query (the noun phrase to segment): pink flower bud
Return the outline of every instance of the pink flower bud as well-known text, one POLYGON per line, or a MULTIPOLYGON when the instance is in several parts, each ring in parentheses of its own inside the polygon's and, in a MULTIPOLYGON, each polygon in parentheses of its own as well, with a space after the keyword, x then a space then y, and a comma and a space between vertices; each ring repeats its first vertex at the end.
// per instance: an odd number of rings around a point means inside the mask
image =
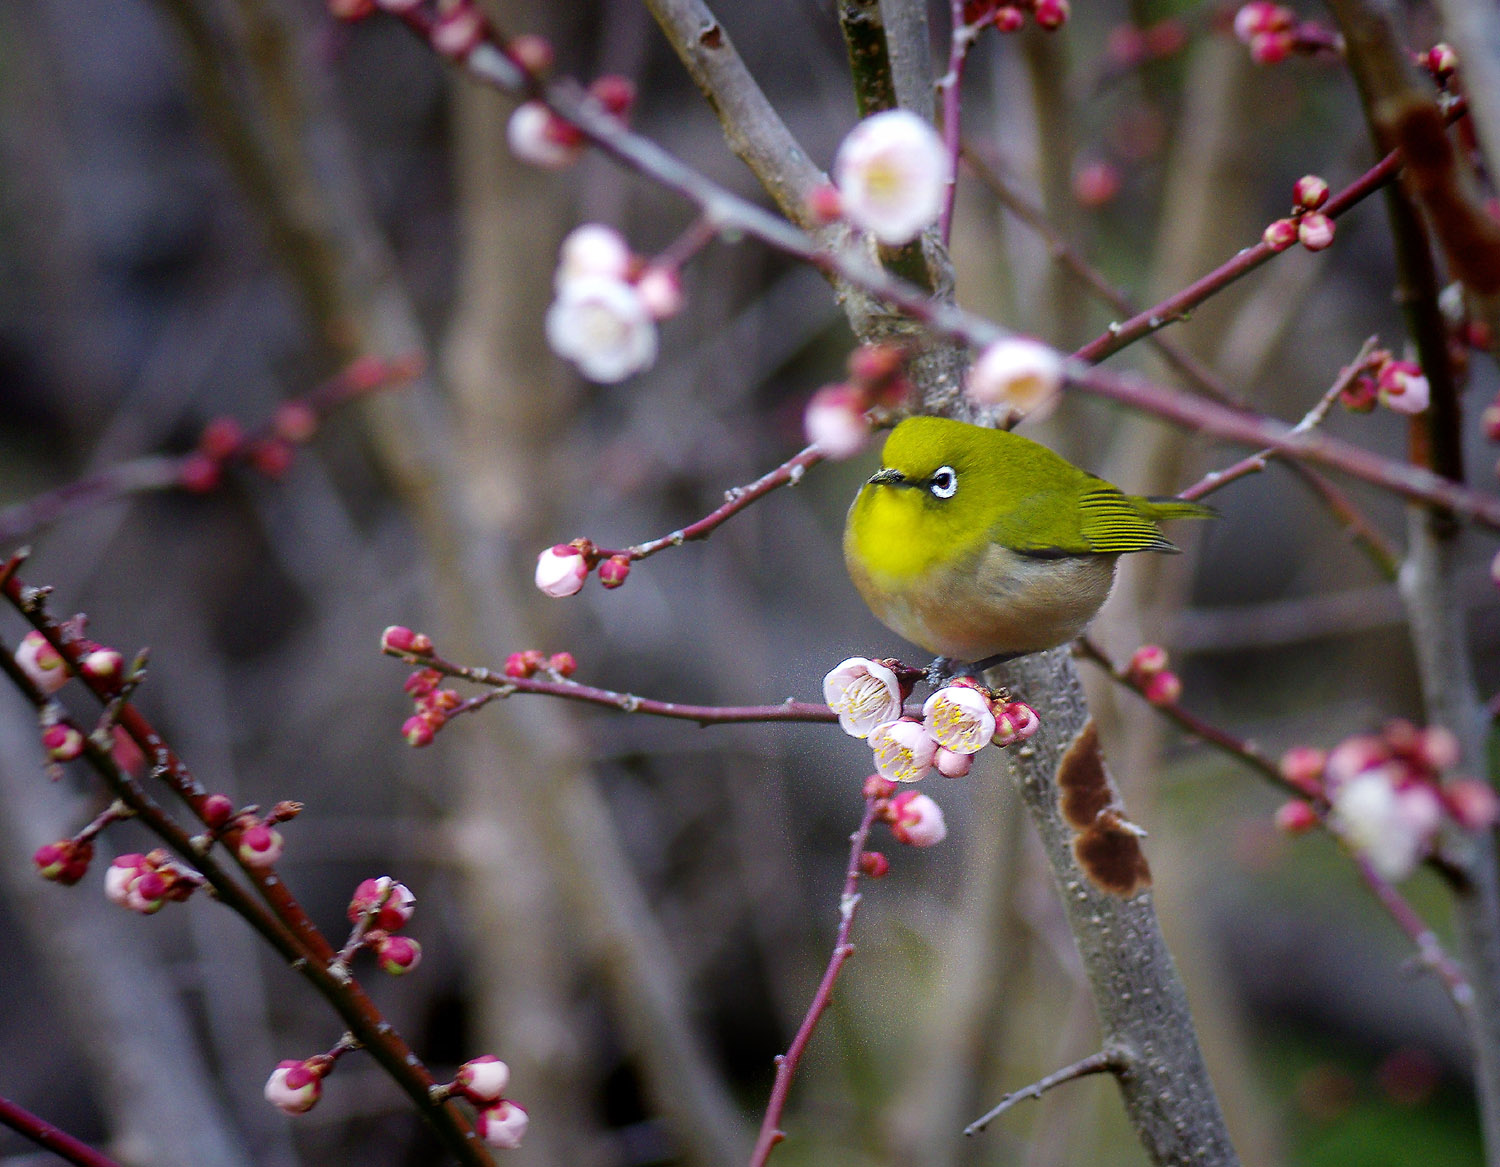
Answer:
POLYGON ((890 865, 888 859, 883 853, 876 851, 863 851, 859 858, 859 870, 862 875, 871 879, 881 879, 888 873, 890 865))
POLYGON ((957 752, 939 746, 934 759, 934 768, 945 777, 960 778, 967 776, 972 769, 974 754, 957 752))
POLYGON ((1303 215, 1297 222, 1297 238, 1308 251, 1319 251, 1331 245, 1335 234, 1335 225, 1332 219, 1323 213, 1314 211, 1303 215))
POLYGON ((867 798, 882 799, 890 798, 897 789, 897 784, 877 773, 869 775, 865 780, 862 789, 863 796, 867 798))
POLYGON ((868 739, 872 747, 877 771, 884 777, 897 782, 914 782, 920 780, 932 766, 938 746, 937 741, 925 727, 916 721, 901 719, 888 722, 873 728, 868 739))
POLYGON ((50 759, 56 762, 68 762, 74 760, 83 753, 85 741, 83 734, 75 727, 65 722, 60 722, 47 727, 42 733, 41 738, 43 747, 50 759))
POLYGON ((992 18, 993 25, 1000 33, 1011 33, 1018 32, 1025 24, 1025 10, 1015 5, 1005 4, 996 9, 992 18))
POLYGON ((1380 402, 1392 410, 1409 415, 1421 413, 1428 407, 1430 400, 1430 384, 1415 362, 1393 360, 1386 363, 1377 377, 1377 389, 1380 402))
POLYGON ((249 827, 241 833, 236 852, 241 862, 251 868, 268 868, 279 860, 284 851, 284 839, 280 832, 263 824, 257 824, 249 827))
POLYGON ((43 845, 33 854, 33 861, 41 877, 68 886, 76 884, 86 873, 95 851, 91 842, 77 843, 72 838, 43 845))
POLYGON ((1030 706, 1020 702, 1011 702, 1006 705, 996 714, 996 730, 992 740, 996 746, 1003 747, 1028 739, 1036 733, 1040 726, 1039 716, 1030 706))
POLYGON ((529 1123, 529 1117, 523 1108, 508 1100, 502 1100, 494 1106, 480 1110, 476 1116, 475 1126, 480 1138, 486 1145, 502 1149, 517 1149, 521 1144, 529 1123))
POLYGON ((1279 762, 1279 770, 1287 782, 1310 796, 1322 795, 1322 777, 1326 761, 1325 751, 1309 746, 1295 746, 1285 752, 1279 762))
POLYGON ((1126 668, 1127 675, 1139 683, 1152 676, 1165 670, 1169 663, 1169 657, 1165 649, 1155 644, 1146 644, 1138 648, 1133 654, 1126 668))
POLYGON ((435 736, 436 728, 429 718, 417 714, 404 721, 401 728, 401 735, 412 748, 421 748, 431 744, 435 736))
POLYGON ((1294 185, 1294 201, 1297 206, 1310 210, 1318 210, 1329 198, 1329 185, 1319 176, 1310 174, 1302 177, 1294 185))
POLYGON ((386 628, 381 637, 381 647, 383 651, 391 651, 425 655, 431 652, 433 647, 431 640, 426 634, 416 633, 407 627, 394 625, 386 628))
POLYGON ((374 946, 375 955, 380 968, 389 975, 403 975, 413 970, 421 960, 421 948, 417 942, 407 937, 406 936, 383 936, 374 946))
POLYGON ((200 435, 198 448, 204 455, 216 461, 222 461, 234 455, 240 448, 244 440, 244 432, 238 421, 231 417, 218 417, 207 423, 200 435))
POLYGON ((1180 698, 1182 691, 1181 681, 1172 671, 1162 671, 1147 679, 1142 688, 1142 694, 1149 703, 1155 705, 1166 705, 1175 704, 1180 698))
POLYGON ((1461 757, 1461 746, 1455 734, 1444 726, 1431 726, 1419 731, 1415 744, 1415 751, 1419 760, 1426 768, 1435 773, 1441 773, 1457 766, 1461 757))
POLYGON ((650 315, 658 321, 672 318, 681 312, 684 305, 684 296, 679 272, 674 268, 657 265, 649 265, 641 273, 634 283, 650 315))
POLYGON ((443 677, 442 673, 435 669, 429 668, 414 670, 403 683, 403 690, 414 698, 420 699, 433 693, 440 685, 443 677))
POLYGON ((1439 43, 1426 52, 1424 64, 1437 81, 1443 82, 1450 78, 1459 66, 1458 57, 1454 49, 1446 43, 1439 43))
POLYGON ((944 750, 972 756, 989 743, 995 732, 996 722, 988 696, 969 686, 948 686, 932 694, 923 705, 923 724, 944 750))
POLYGON ((1254 37, 1270 32, 1287 31, 1293 27, 1295 18, 1290 10, 1269 0, 1252 0, 1237 11, 1233 25, 1235 37, 1248 45, 1254 37))
POLYGON ((291 445, 278 438, 256 441, 249 447, 247 455, 249 463, 256 471, 273 480, 278 480, 284 476, 290 467, 294 457, 294 451, 291 445))
POLYGON ((119 681, 124 669, 124 658, 118 651, 108 648, 97 648, 80 659, 79 670, 84 676, 106 685, 110 685, 119 681))
POLYGON ((1500 816, 1500 797, 1489 783, 1480 780, 1464 778, 1450 782, 1442 789, 1442 796, 1449 814, 1461 828, 1471 831, 1477 831, 1493 827, 1500 816))
POLYGON ((198 451, 181 458, 177 472, 177 481, 180 486, 191 493, 207 493, 217 488, 222 478, 221 464, 198 451))
POLYGON ((1033 11, 1034 18, 1038 26, 1049 31, 1058 29, 1067 21, 1070 11, 1068 0, 1036 0, 1033 11))
POLYGON ((630 274, 633 258, 631 250, 623 235, 612 227, 599 223, 586 223, 574 229, 564 238, 559 250, 559 261, 554 276, 554 287, 559 290, 569 282, 587 277, 600 277, 620 281, 626 280, 630 274))
POLYGON ((572 653, 566 652, 561 652, 551 656, 548 660, 547 665, 548 670, 564 678, 570 677, 576 672, 577 663, 572 653))
POLYGON ((293 400, 285 402, 278 406, 273 415, 272 426, 274 433, 286 442, 300 444, 306 443, 316 434, 319 424, 318 413, 306 402, 293 400))
POLYGON ((894 672, 883 664, 860 656, 844 660, 824 677, 823 686, 825 701, 838 716, 841 729, 852 737, 867 738, 877 727, 900 718, 902 707, 901 687, 894 672))
POLYGON ((1317 825, 1318 817, 1315 810, 1308 802, 1299 799, 1286 802, 1276 811, 1275 818, 1276 827, 1285 833, 1293 835, 1305 833, 1317 825))
POLYGON ((535 586, 545 594, 557 598, 571 596, 580 591, 589 573, 589 566, 586 558, 577 548, 567 544, 558 544, 539 554, 535 575, 535 586))
POLYGON ((263 1091, 266 1100, 284 1112, 293 1115, 305 1113, 313 1108, 321 1096, 322 1076, 303 1061, 287 1060, 280 1062, 267 1081, 263 1091))
POLYGON ((454 1080, 454 1086, 470 1101, 476 1104, 499 1102, 509 1084, 510 1074, 507 1064, 493 1055, 486 1054, 470 1060, 459 1067, 454 1080))
POLYGON ((527 101, 514 110, 507 124, 507 141, 512 152, 518 159, 544 169, 560 169, 572 165, 582 154, 585 140, 575 127, 557 117, 541 101, 527 101))
POLYGON ((1118 196, 1123 183, 1118 168, 1106 161, 1096 159, 1086 163, 1075 171, 1072 182, 1074 199, 1083 207, 1097 209, 1106 206, 1118 196))
POLYGON ((842 199, 837 188, 831 184, 822 184, 815 187, 809 192, 806 203, 809 216, 816 224, 826 224, 838 221, 843 217, 842 199))
POLYGON ((484 38, 486 29, 484 20, 479 10, 468 3, 462 2, 444 12, 440 6, 438 16, 432 27, 430 38, 431 43, 438 52, 455 60, 463 61, 484 38))
POLYGON ((845 460, 859 453, 868 444, 872 431, 865 413, 868 405, 865 393, 849 383, 834 383, 818 389, 809 400, 803 416, 804 431, 807 442, 816 446, 823 455, 833 460, 845 460))
POLYGON ((1294 33, 1290 31, 1277 31, 1257 35, 1249 42, 1250 56, 1254 63, 1267 66, 1279 63, 1289 56, 1296 43, 1294 33))
POLYGON ((1277 252, 1284 251, 1297 241, 1298 235, 1297 223, 1291 219, 1279 219, 1268 225, 1263 233, 1263 240, 1272 250, 1277 252))
MULTIPOLYGON (((518 679, 526 679, 531 677, 537 669, 524 652, 510 653, 506 660, 503 671, 506 676, 518 679)), ((600 572, 602 581, 604 565, 601 565, 600 572)))
POLYGON ((1006 407, 1022 415, 1040 413, 1053 404, 1063 384, 1063 360, 1061 354, 1047 346, 1027 338, 1011 337, 992 343, 981 352, 966 376, 964 390, 966 396, 976 404, 1006 407))
POLYGON ((1358 414, 1371 412, 1377 403, 1378 395, 1374 379, 1367 375, 1361 375, 1341 391, 1339 398, 1341 405, 1350 412, 1358 414))
POLYGON ((32 630, 23 636, 14 654, 15 662, 32 683, 45 694, 55 694, 68 680, 69 674, 63 658, 39 631, 32 630))
POLYGON ((200 806, 199 813, 203 822, 211 829, 218 829, 228 822, 234 811, 234 804, 229 797, 221 793, 214 793, 205 797, 200 806))
POLYGON ((370 926, 388 932, 398 931, 409 921, 415 911, 415 897, 407 886, 387 876, 363 880, 356 888, 346 911, 350 923, 357 923, 385 896, 385 901, 370 926))
POLYGON ((1500 401, 1496 401, 1485 407, 1481 414, 1481 425, 1487 439, 1493 442, 1500 442, 1500 401))
POLYGON ((546 38, 535 34, 521 34, 512 38, 505 47, 507 52, 521 67, 534 76, 543 76, 551 71, 555 58, 555 53, 551 44, 546 38))
POLYGON ((933 846, 946 838, 946 827, 942 810, 934 800, 920 792, 908 790, 896 795, 890 806, 892 835, 901 843, 920 847, 933 846))
POLYGON ((589 92, 611 116, 622 120, 628 115, 635 101, 636 91, 633 83, 629 78, 619 75, 611 74, 599 76, 589 87, 589 92))
POLYGON ((601 585, 607 589, 614 589, 624 584, 631 571, 631 561, 627 555, 616 555, 608 558, 600 563, 598 570, 601 585))
POLYGON ((880 392, 892 382, 904 378, 908 352, 905 346, 892 343, 865 343, 853 348, 847 360, 846 365, 852 384, 871 393, 880 392))

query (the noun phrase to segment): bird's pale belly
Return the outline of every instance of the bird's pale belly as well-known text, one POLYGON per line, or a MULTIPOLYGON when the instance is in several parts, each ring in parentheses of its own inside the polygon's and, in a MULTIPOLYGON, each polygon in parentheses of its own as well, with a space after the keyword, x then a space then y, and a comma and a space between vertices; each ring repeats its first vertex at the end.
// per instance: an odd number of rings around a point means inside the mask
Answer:
POLYGON ((885 625, 906 639, 932 653, 957 660, 974 661, 997 655, 1017 655, 1051 648, 1075 638, 1103 604, 1111 589, 1117 555, 1090 555, 1053 559, 1030 558, 991 544, 982 555, 967 562, 938 568, 919 579, 902 580, 898 587, 852 570, 855 584, 870 608, 885 625))

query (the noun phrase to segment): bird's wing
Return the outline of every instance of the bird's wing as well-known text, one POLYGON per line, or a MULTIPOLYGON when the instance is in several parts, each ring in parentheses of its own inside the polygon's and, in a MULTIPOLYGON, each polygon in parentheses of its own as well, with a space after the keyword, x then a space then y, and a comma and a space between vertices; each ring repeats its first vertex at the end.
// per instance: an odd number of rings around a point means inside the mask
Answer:
POLYGON ((1154 520, 1141 512, 1135 501, 1107 483, 1101 483, 1081 495, 1079 507, 1080 531, 1090 550, 1096 553, 1121 553, 1147 550, 1176 551, 1176 547, 1164 536, 1154 520))

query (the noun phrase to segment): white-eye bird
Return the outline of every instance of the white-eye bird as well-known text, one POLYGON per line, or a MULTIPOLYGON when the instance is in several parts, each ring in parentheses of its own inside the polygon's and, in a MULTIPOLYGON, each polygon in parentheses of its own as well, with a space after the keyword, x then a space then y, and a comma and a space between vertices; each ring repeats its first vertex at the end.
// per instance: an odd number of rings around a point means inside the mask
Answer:
POLYGON ((1027 437, 947 419, 917 416, 897 424, 885 443, 881 468, 863 485, 848 514, 844 538, 845 561, 853 583, 873 613, 894 632, 931 653, 957 661, 975 662, 1036 652, 1064 643, 1078 635, 1108 597, 1119 555, 1139 551, 1176 552, 1157 525, 1163 519, 1213 517, 1214 510, 1193 502, 1130 496, 1027 437))

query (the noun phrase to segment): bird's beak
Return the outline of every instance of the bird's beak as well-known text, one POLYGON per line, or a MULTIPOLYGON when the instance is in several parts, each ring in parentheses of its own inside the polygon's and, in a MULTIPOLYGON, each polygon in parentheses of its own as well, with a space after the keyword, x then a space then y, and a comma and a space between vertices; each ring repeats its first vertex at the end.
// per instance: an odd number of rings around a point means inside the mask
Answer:
POLYGON ((905 476, 901 471, 891 468, 882 468, 869 478, 868 485, 901 485, 905 483, 905 476))

